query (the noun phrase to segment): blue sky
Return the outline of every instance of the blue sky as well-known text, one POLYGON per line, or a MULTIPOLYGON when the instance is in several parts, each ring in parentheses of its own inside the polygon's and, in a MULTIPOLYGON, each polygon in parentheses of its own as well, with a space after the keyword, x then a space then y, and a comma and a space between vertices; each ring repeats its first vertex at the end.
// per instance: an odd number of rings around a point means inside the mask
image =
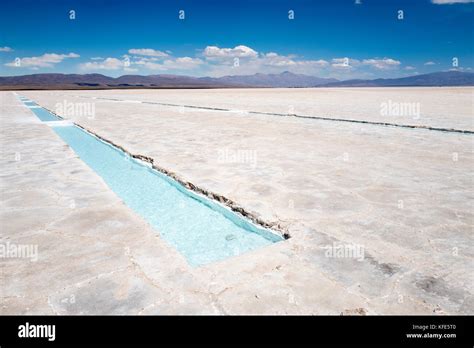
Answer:
POLYGON ((37 73, 100 73, 111 76, 127 74, 181 74, 197 76, 214 76, 262 73, 276 73, 287 71, 325 77, 360 78, 395 77, 452 69, 453 58, 457 58, 459 70, 470 71, 474 68, 474 0, 361 0, 359 5, 356 0, 231 0, 227 1, 211 0, 116 1, 106 0, 2 0, 0 7, 0 75, 17 75, 37 73), (180 10, 184 10, 184 19, 179 18, 180 10), (75 11, 75 19, 71 19, 70 10, 75 11), (294 12, 294 18, 290 19, 290 10, 294 12))

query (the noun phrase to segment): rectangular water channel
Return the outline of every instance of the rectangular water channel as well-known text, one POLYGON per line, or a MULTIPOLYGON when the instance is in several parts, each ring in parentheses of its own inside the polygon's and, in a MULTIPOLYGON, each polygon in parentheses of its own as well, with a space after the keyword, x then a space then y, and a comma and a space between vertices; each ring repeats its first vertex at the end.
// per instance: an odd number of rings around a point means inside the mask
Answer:
POLYGON ((58 121, 58 118, 43 108, 39 106, 35 103, 31 101, 29 101, 23 100, 24 104, 43 122, 48 121, 58 121))
MULTIPOLYGON (((163 238, 180 252, 192 266, 199 266, 234 256, 281 241, 283 238, 279 235, 256 225, 225 207, 189 190, 173 179, 143 163, 129 156, 121 150, 101 140, 76 126, 53 127, 53 130, 75 151, 80 158, 102 177, 109 187, 122 199, 124 203, 145 219, 148 223, 156 229, 163 238)), ((58 121, 57 117, 44 109, 35 108, 31 110, 42 120, 51 121, 50 117, 58 121), (45 117, 46 112, 49 117, 45 117)))

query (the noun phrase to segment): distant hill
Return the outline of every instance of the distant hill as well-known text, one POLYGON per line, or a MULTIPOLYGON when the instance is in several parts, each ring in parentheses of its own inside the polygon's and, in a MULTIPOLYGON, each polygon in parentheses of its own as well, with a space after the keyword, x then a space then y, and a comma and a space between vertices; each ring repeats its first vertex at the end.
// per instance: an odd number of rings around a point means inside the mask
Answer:
MULTIPOLYGON (((31 75, 0 77, 0 86, 16 86, 44 88, 53 88, 57 87, 66 88, 86 88, 90 87, 103 88, 130 87, 203 87, 212 87, 216 84, 212 81, 201 80, 198 78, 185 76, 171 75, 150 75, 146 76, 138 75, 125 75, 115 78, 99 74, 35 74, 31 75)), ((222 84, 217 85, 222 87, 222 84)))
POLYGON ((362 80, 348 80, 329 83, 324 85, 326 87, 377 87, 400 86, 474 86, 474 73, 455 71, 449 71, 445 72, 438 72, 420 75, 417 75, 400 78, 386 79, 362 80))
POLYGON ((217 78, 207 77, 194 77, 178 75, 125 75, 115 78, 110 77, 99 74, 87 74, 83 75, 73 74, 38 74, 18 76, 0 77, 0 86, 51 87, 57 86, 74 88, 75 87, 100 87, 104 88, 121 87, 149 87, 174 88, 178 87, 189 88, 230 87, 312 87, 332 82, 336 82, 339 80, 322 78, 288 72, 284 72, 280 74, 263 74, 227 76, 217 78))
POLYGON ((226 76, 218 78, 202 78, 209 81, 213 80, 224 84, 259 87, 313 87, 339 81, 337 79, 327 78, 322 78, 300 74, 296 74, 286 71, 279 74, 263 74, 259 73, 252 75, 244 75, 226 76))
POLYGON ((0 85, 43 85, 47 86, 52 85, 66 85, 70 84, 72 85, 82 83, 105 84, 110 83, 114 79, 100 74, 65 74, 49 73, 47 74, 36 74, 17 76, 0 77, 0 85))
POLYGON ((238 87, 363 87, 408 86, 474 86, 474 73, 455 71, 439 72, 393 79, 355 80, 339 81, 335 79, 323 78, 300 74, 295 74, 287 71, 279 74, 264 74, 225 76, 217 78, 209 77, 196 77, 177 75, 125 75, 115 78, 99 74, 37 74, 18 76, 10 76, 0 77, 0 89, 56 89, 99 88, 103 89, 112 88, 215 88, 238 87))

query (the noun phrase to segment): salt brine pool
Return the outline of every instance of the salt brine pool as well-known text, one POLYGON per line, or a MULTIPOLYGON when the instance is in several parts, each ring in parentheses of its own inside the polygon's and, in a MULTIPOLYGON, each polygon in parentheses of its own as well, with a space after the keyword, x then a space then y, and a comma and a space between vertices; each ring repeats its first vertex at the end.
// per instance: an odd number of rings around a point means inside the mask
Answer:
MULTIPOLYGON (((53 130, 75 151, 80 158, 102 177, 108 186, 122 199, 124 203, 145 219, 148 223, 156 229, 163 238, 180 252, 192 266, 199 266, 224 259, 275 243, 284 239, 280 235, 256 225, 222 205, 187 189, 175 180, 152 168, 147 164, 131 157, 121 150, 76 126, 53 127, 53 130)), ((56 116, 44 109, 35 108, 31 110, 43 121, 59 120, 56 116)))

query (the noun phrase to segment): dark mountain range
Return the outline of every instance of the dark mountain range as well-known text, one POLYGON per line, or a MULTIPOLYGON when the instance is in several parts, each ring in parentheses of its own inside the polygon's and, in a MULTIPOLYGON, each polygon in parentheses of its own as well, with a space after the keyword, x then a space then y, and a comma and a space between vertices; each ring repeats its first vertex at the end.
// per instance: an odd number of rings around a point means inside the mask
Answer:
POLYGON ((125 75, 115 78, 109 77, 99 74, 87 74, 83 75, 73 74, 38 74, 18 76, 0 77, 0 86, 43 86, 47 87, 58 86, 85 87, 101 87, 105 88, 110 87, 177 87, 253 87, 312 87, 332 82, 336 82, 339 80, 321 78, 305 75, 285 72, 280 74, 260 74, 236 76, 226 76, 217 78, 205 77, 200 78, 180 75, 150 75, 146 76, 138 75, 125 75))
POLYGON ((213 80, 228 85, 234 85, 258 87, 313 87, 322 85, 333 82, 338 82, 338 79, 322 78, 300 74, 296 74, 286 71, 279 74, 263 74, 259 73, 252 75, 244 75, 226 76, 218 78, 203 78, 206 79, 213 80))
POLYGON ((474 86, 474 73, 455 71, 448 71, 444 72, 438 72, 420 75, 417 75, 400 78, 386 79, 362 80, 347 80, 330 83, 325 85, 327 87, 377 87, 400 86, 474 86))
POLYGON ((150 75, 146 76, 138 75, 125 75, 115 78, 99 74, 35 74, 31 75, 0 77, 0 86, 8 86, 43 87, 48 88, 61 87, 66 88, 89 87, 111 88, 116 87, 212 87, 213 83, 206 81, 201 81, 197 78, 185 76, 171 75, 150 75))
POLYGON ((0 89, 63 89, 86 88, 201 88, 246 87, 375 87, 398 86, 474 86, 474 73, 455 71, 448 71, 390 79, 358 80, 348 80, 342 81, 286 72, 279 74, 263 74, 226 76, 217 78, 207 77, 194 77, 178 75, 125 75, 115 78, 99 74, 37 74, 18 76, 8 76, 0 77, 0 89))

